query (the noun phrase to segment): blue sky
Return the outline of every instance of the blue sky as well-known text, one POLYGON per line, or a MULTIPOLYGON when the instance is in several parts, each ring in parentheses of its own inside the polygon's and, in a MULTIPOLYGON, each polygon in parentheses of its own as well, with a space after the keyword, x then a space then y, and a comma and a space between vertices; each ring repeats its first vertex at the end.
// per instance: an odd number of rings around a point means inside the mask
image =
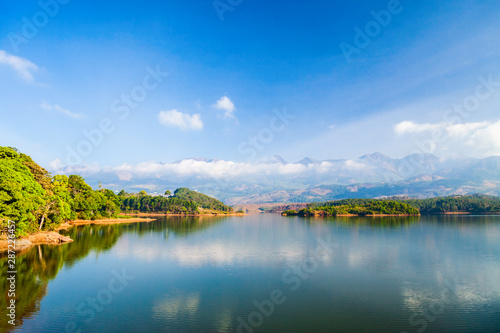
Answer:
POLYGON ((278 153, 291 163, 307 156, 318 159, 351 158, 378 151, 393 157, 401 157, 416 152, 429 152, 444 157, 470 156, 481 157, 500 154, 500 24, 500 4, 496 1, 359 1, 203 1, 123 1, 116 3, 97 1, 40 1, 51 6, 42 6, 37 2, 3 2, 0 6, 0 77, 0 145, 16 146, 46 167, 73 164, 117 165, 147 161, 171 162, 193 156, 252 162, 278 153), (376 23, 374 13, 391 13, 384 24, 376 23), (468 104, 468 110, 446 112, 458 104, 468 104), (347 58, 340 45, 358 49, 347 58), (363 41, 356 44, 357 30, 367 35, 363 41), (126 108, 122 97, 136 95, 126 108), (94 133, 93 144, 83 132, 94 133), (69 157, 68 151, 75 151, 79 158, 69 157), (155 80, 149 72, 163 73, 155 80), (291 115, 279 118, 276 113, 291 115), (28 30, 31 23, 37 31, 28 30))

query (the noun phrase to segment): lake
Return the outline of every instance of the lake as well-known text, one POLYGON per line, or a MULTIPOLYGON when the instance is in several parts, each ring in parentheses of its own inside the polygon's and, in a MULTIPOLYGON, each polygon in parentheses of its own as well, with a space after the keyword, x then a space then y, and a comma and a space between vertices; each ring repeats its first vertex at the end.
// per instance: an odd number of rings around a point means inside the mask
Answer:
MULTIPOLYGON (((160 218, 154 222, 113 225, 91 225, 74 227, 66 232, 75 242, 59 246, 36 246, 17 256, 18 273, 16 291, 18 296, 16 332, 346 332, 498 332, 500 328, 500 216, 441 216, 362 218, 315 218, 283 217, 271 214, 259 214, 242 217, 160 218)), ((10 326, 2 315, 0 331, 10 326)), ((5 294, 7 280, 2 274, 2 290, 5 294)), ((0 260, 3 272, 8 271, 4 258, 0 260)), ((1 305, 6 308, 5 296, 1 305)))

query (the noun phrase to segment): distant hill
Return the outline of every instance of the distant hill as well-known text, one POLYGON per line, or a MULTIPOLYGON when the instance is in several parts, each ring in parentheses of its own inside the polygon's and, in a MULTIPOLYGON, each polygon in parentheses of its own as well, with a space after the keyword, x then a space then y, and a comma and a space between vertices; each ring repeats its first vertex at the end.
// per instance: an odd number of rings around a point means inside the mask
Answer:
POLYGON ((121 200, 121 209, 126 212, 157 213, 184 214, 196 214, 203 213, 200 208, 209 210, 213 212, 233 212, 233 209, 220 201, 198 192, 185 188, 180 188, 175 191, 173 196, 169 197, 161 195, 150 196, 144 191, 137 193, 127 193, 122 190, 118 195, 121 200))
POLYGON ((182 200, 191 201, 198 205, 200 207, 213 210, 223 211, 227 212, 232 211, 232 208, 226 205, 222 202, 207 195, 200 193, 196 191, 193 191, 187 188, 178 188, 174 193, 174 197, 182 200))
POLYGON ((288 162, 278 155, 248 163, 205 158, 186 159, 173 163, 155 163, 146 169, 152 172, 142 171, 143 165, 136 165, 137 172, 106 168, 96 171, 94 167, 74 166, 61 168, 55 173, 68 174, 76 173, 83 174, 88 182, 96 187, 100 180, 108 187, 117 191, 122 188, 128 190, 146 190, 154 194, 162 194, 165 188, 188 187, 216 198, 230 205, 269 203, 291 203, 332 200, 346 198, 381 198, 389 196, 409 196, 418 198, 479 193, 490 195, 500 195, 500 156, 494 156, 482 159, 466 158, 451 160, 443 160, 433 155, 417 153, 401 158, 392 158, 378 152, 364 155, 356 159, 330 159, 320 160, 309 157, 293 162, 288 162))

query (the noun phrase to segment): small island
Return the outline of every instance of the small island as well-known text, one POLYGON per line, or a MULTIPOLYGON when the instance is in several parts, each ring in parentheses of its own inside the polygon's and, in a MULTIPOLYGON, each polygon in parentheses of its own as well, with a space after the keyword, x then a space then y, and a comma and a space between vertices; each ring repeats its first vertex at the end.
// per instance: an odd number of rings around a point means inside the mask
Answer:
POLYGON ((311 203, 298 210, 294 209, 284 209, 281 214, 283 216, 390 216, 408 216, 454 214, 499 214, 500 210, 500 197, 478 194, 473 194, 471 195, 458 195, 423 199, 419 199, 404 197, 393 197, 385 199, 345 199, 321 203, 311 203))
POLYGON ((330 202, 309 204, 308 207, 300 209, 299 211, 293 210, 286 210, 281 213, 282 216, 301 216, 305 217, 312 216, 398 216, 419 216, 420 212, 414 207, 405 203, 392 200, 360 199, 346 199, 330 202))

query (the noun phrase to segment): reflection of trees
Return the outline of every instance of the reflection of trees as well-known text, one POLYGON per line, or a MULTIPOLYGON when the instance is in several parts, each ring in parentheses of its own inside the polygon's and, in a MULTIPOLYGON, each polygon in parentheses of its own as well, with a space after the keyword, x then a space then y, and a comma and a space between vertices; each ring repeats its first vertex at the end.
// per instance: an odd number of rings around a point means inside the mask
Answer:
MULTIPOLYGON (((16 274, 16 327, 22 326, 23 318, 28 318, 39 311, 40 300, 45 296, 48 282, 49 279, 45 276, 41 276, 39 273, 44 267, 43 263, 38 260, 38 247, 34 247, 21 256, 17 256, 16 261, 16 267, 18 274, 16 274)), ((2 279, 0 287, 3 297, 0 297, 0 306, 2 309, 2 315, 0 319, 0 330, 5 331, 11 330, 15 327, 8 323, 10 318, 3 314, 9 304, 10 300, 8 296, 9 282, 6 275, 2 273, 5 278, 2 279)), ((7 262, 7 258, 0 259, 0 268, 2 272, 8 272, 7 262)))
POLYGON ((201 231, 216 225, 227 219, 227 217, 207 216, 196 217, 192 216, 180 217, 182 216, 176 216, 172 217, 154 217, 157 219, 146 223, 136 223, 113 225, 124 230, 121 231, 133 232, 141 236, 147 233, 156 232, 167 233, 165 234, 173 233, 177 236, 187 236, 190 234, 201 231))
POLYGON ((226 218, 216 217, 171 217, 165 218, 161 217, 156 220, 145 223, 134 223, 99 225, 91 225, 77 226, 61 232, 73 239, 72 243, 61 245, 38 245, 16 255, 16 327, 8 324, 9 317, 3 314, 10 301, 8 295, 9 283, 5 274, 8 270, 6 253, 0 254, 0 269, 3 273, 0 282, 0 290, 3 297, 0 297, 0 306, 2 310, 2 315, 0 319, 0 331, 8 331, 21 326, 24 320, 39 312, 40 301, 46 295, 48 282, 55 278, 62 267, 70 267, 87 256, 91 251, 104 252, 112 248, 123 233, 129 232, 141 235, 152 232, 167 233, 172 232, 179 236, 186 236, 192 233, 203 230, 221 222, 226 218))
MULTIPOLYGON (((204 216, 202 217, 173 217, 163 220, 153 221, 155 222, 163 224, 169 232, 172 232, 178 236, 187 236, 190 234, 201 231, 214 226, 218 224, 227 219, 226 217, 218 217, 204 216)), ((165 231, 165 228, 160 229, 165 231)))
MULTIPOLYGON (((49 245, 38 245, 16 255, 16 327, 21 326, 24 318, 29 318, 38 312, 41 299, 45 296, 48 282, 56 277, 59 271, 64 265, 71 266, 88 255, 90 251, 95 250, 100 252, 111 248, 117 241, 120 233, 115 229, 104 226, 84 226, 71 229, 65 233, 75 241, 61 246, 49 245)), ((1 292, 4 297, 0 297, 0 307, 5 310, 10 300, 8 295, 9 284, 5 277, 1 282, 1 292)), ((4 314, 0 320, 0 328, 5 331, 13 328, 8 322, 9 318, 4 314)), ((7 259, 4 252, 4 258, 0 259, 0 268, 3 272, 7 272, 7 259)))
POLYGON ((349 226, 369 226, 375 228, 389 228, 387 229, 406 227, 417 222, 421 221, 421 217, 417 216, 386 216, 364 217, 332 217, 322 218, 308 217, 300 218, 301 222, 313 225, 330 224, 337 224, 349 226))

